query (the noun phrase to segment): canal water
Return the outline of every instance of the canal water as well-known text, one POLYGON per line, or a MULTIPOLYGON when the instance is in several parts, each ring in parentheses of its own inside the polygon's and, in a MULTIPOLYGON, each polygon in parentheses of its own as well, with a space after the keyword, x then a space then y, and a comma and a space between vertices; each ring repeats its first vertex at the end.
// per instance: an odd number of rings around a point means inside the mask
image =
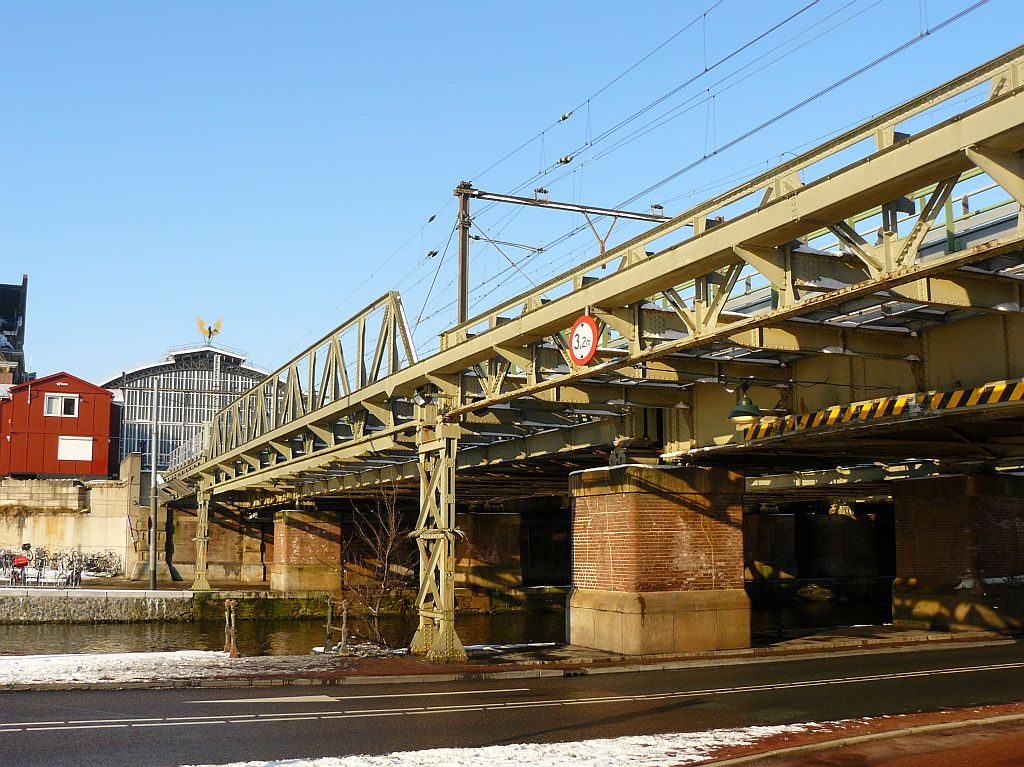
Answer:
MULTIPOLYGON (((0 625, 0 654, 39 654, 98 653, 191 650, 222 650, 224 645, 224 627, 222 622, 196 622, 192 623, 63 624, 0 625)), ((891 621, 891 608, 888 601, 838 604, 831 602, 816 602, 767 607, 753 606, 751 626, 755 644, 768 644, 796 633, 837 626, 882 624, 891 621)), ((565 617, 563 613, 531 614, 472 615, 458 617, 458 633, 465 645, 565 642, 565 617)), ((237 625, 237 646, 242 655, 282 655, 309 654, 311 648, 325 644, 324 621, 282 621, 239 621, 237 625)), ((413 616, 382 619, 382 632, 392 647, 407 646, 417 625, 413 616)), ((356 620, 350 624, 351 633, 357 637, 368 635, 363 624, 356 620)))
MULTIPOLYGON (((51 624, 0 625, 0 654, 42 654, 127 652, 189 650, 222 650, 224 646, 224 625, 222 621, 185 623, 51 624)), ((564 642, 564 613, 546 614, 472 615, 458 618, 458 633, 464 644, 511 644, 529 642, 564 642)), ((312 648, 325 643, 325 625, 323 621, 248 621, 238 621, 236 644, 241 655, 282 655, 309 654, 312 648)), ((386 641, 393 647, 407 646, 416 628, 415 617, 382 619, 381 629, 386 641)), ((366 627, 354 619, 350 624, 350 633, 357 638, 367 636, 366 627)), ((341 639, 336 633, 334 641, 341 639)))

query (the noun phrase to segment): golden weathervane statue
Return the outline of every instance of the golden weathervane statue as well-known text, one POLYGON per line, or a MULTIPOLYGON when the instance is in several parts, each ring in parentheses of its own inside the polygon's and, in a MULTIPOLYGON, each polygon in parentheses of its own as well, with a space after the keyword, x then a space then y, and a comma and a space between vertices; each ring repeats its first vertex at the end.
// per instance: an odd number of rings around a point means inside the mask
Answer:
POLYGON ((220 333, 223 325, 223 317, 219 318, 214 324, 208 325, 201 316, 197 315, 196 320, 197 326, 200 332, 206 339, 207 346, 210 345, 214 336, 220 333))

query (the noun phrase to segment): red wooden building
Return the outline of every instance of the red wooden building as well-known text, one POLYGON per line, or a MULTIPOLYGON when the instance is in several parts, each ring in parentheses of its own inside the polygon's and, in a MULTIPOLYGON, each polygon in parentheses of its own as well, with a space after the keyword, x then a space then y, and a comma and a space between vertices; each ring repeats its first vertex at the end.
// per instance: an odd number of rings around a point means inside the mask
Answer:
POLYGON ((119 406, 113 405, 111 392, 67 373, 62 372, 9 388, 7 397, 0 399, 0 476, 106 478, 116 471, 120 419, 119 406))

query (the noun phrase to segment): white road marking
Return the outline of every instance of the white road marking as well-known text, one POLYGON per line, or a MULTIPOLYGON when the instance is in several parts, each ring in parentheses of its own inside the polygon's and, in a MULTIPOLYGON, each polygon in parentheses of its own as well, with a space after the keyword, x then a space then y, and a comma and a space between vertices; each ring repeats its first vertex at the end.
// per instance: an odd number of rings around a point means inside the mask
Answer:
POLYGON ((128 724, 103 724, 101 725, 78 725, 60 726, 38 727, 32 727, 26 728, 26 731, 38 731, 61 730, 95 729, 126 728, 133 726, 128 724))
POLYGON ((414 697, 437 697, 463 695, 493 694, 530 691, 530 688, 518 688, 490 689, 459 691, 445 691, 345 696, 312 695, 266 698, 248 698, 209 700, 192 700, 187 703, 210 704, 253 703, 293 703, 316 702, 338 702, 350 700, 383 699, 414 697))
MULTIPOLYGON (((209 715, 205 716, 191 716, 169 717, 164 717, 161 721, 179 721, 202 720, 206 720, 211 719, 209 715)), ((219 719, 248 719, 259 715, 247 714, 239 714, 235 715, 218 715, 219 719)))
MULTIPOLYGON (((41 721, 19 722, 15 723, 22 727, 29 726, 33 726, 56 725, 67 724, 68 722, 64 720, 59 721, 41 721)), ((13 723, 1 723, 5 726, 13 723)))
POLYGON ((195 725, 222 724, 233 723, 223 720, 208 720, 204 721, 193 721, 187 722, 175 721, 169 721, 131 725, 134 727, 140 728, 149 727, 190 726, 195 725))
POLYGON ((291 696, 287 697, 223 699, 217 700, 197 700, 185 701, 186 703, 197 704, 221 704, 244 703, 311 703, 315 702, 322 703, 332 703, 337 701, 335 697, 320 694, 322 695, 291 696))
POLYGON ((66 722, 60 722, 54 724, 95 724, 112 722, 123 723, 148 722, 151 721, 161 721, 164 719, 156 716, 149 718, 141 718, 129 719, 125 718, 109 719, 70 720, 66 722))
MULTIPOLYGON (((160 719, 133 719, 74 720, 63 722, 0 722, 0 732, 23 732, 115 728, 133 728, 223 724, 250 724, 338 719, 350 719, 474 712, 487 712, 523 708, 536 708, 558 706, 593 705, 605 703, 644 702, 809 687, 852 684, 857 683, 1024 668, 1024 662, 959 667, 813 680, 632 695, 517 701, 483 704, 455 704, 387 709, 359 709, 336 711, 254 713, 203 717, 167 717, 160 719)), ((515 688, 507 690, 473 690, 455 694, 470 694, 525 691, 529 688, 515 688)), ((433 693, 386 696, 353 696, 349 699, 384 697, 419 697, 433 693)), ((322 696, 307 696, 304 700, 316 698, 319 703, 322 696)), ((341 701, 347 698, 330 699, 341 701)))

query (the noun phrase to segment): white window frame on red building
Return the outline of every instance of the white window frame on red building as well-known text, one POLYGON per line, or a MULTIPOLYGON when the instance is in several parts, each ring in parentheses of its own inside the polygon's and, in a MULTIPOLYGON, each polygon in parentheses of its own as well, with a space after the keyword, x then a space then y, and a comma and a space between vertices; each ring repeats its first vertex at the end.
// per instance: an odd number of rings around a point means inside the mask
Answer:
POLYGON ((78 417, 79 411, 79 395, 75 394, 68 394, 46 393, 44 405, 44 415, 51 417, 78 417), (72 413, 65 412, 68 401, 72 403, 72 413), (55 401, 59 404, 56 406, 56 412, 51 412, 51 403, 55 401))

